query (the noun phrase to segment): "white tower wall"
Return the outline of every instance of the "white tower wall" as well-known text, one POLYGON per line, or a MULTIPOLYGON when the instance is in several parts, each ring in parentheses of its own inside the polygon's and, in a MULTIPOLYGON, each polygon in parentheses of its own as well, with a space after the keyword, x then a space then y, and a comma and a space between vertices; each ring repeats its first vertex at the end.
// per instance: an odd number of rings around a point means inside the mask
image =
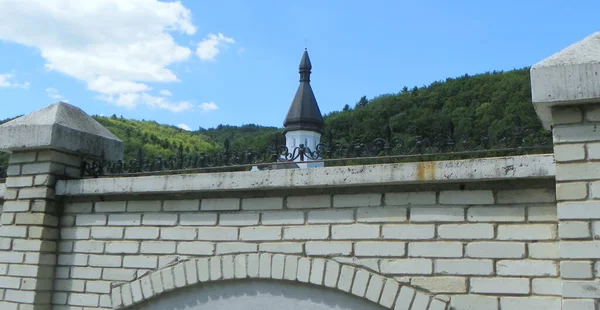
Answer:
MULTIPOLYGON (((316 151, 316 147, 320 142, 321 134, 313 131, 299 130, 289 131, 285 134, 286 140, 286 146, 291 154, 292 152, 302 144, 313 152, 316 151)), ((323 167, 325 163, 321 162, 315 162, 311 163, 301 163, 297 165, 301 168, 323 167)), ((312 161, 312 159, 304 157, 304 162, 308 162, 312 161)), ((301 162, 300 156, 293 161, 297 162, 301 162)))

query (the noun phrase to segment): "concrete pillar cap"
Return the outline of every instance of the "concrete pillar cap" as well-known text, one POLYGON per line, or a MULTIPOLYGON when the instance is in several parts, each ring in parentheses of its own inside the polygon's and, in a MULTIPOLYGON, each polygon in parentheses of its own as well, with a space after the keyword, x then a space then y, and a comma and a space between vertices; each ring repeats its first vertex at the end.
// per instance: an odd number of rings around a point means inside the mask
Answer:
POLYGON ((588 103, 600 103, 600 32, 596 32, 580 41, 571 45, 557 53, 534 65, 530 68, 531 78, 532 100, 536 111, 546 129, 550 129, 553 124, 551 113, 551 107, 561 105, 561 106, 588 103))
POLYGON ((90 116, 77 107, 63 102, 59 102, 25 116, 15 119, 0 126, 0 151, 9 152, 42 149, 53 149, 76 153, 95 158, 103 155, 108 160, 119 160, 123 158, 124 147, 123 142, 90 116))

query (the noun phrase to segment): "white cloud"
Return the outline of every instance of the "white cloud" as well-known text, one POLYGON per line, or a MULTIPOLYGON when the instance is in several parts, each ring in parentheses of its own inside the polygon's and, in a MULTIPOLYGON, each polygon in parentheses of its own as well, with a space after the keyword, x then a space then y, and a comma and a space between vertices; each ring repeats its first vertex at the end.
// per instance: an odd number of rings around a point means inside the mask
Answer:
MULTIPOLYGON (((101 98, 131 108, 141 105, 175 111, 185 111, 190 104, 186 102, 170 102, 163 97, 152 96, 147 93, 151 88, 147 83, 159 83, 180 81, 175 73, 169 69, 169 65, 187 60, 192 53, 190 48, 179 45, 172 36, 172 32, 188 35, 194 34, 196 29, 191 20, 191 12, 178 1, 136 0, 96 0, 92 1, 70 0, 1 0, 0 5, 0 40, 13 42, 39 49, 41 55, 46 61, 45 67, 49 70, 56 71, 85 82, 89 90, 99 93, 101 98)), ((0 85, 20 85, 7 82, 12 76, 3 75, 0 79, 0 85)))
POLYGON ((224 36, 224 35, 220 33, 216 35, 214 34, 209 34, 203 41, 198 44, 196 51, 197 56, 202 60, 206 61, 210 61, 214 60, 216 56, 220 53, 220 47, 235 43, 234 38, 224 36))
POLYGON ((213 102, 205 102, 203 103, 202 103, 198 106, 201 111, 204 112, 214 111, 218 109, 218 106, 213 102))
POLYGON ((13 82, 14 78, 15 77, 11 74, 0 74, 0 88, 10 88, 8 87, 15 88, 28 88, 30 84, 29 82, 25 82, 21 83, 13 82))
POLYGON ((163 96, 167 96, 169 97, 173 95, 169 90, 162 90, 158 93, 163 96))
POLYGON ((186 124, 180 124, 176 126, 179 128, 187 131, 191 131, 192 130, 191 127, 186 124))
POLYGON ((48 96, 49 97, 55 100, 63 101, 64 102, 68 102, 60 92, 55 88, 49 87, 51 88, 46 88, 45 90, 48 96))
POLYGON ((151 108, 165 109, 175 113, 187 111, 194 108, 193 104, 187 101, 171 102, 166 98, 158 96, 154 96, 146 93, 128 93, 124 94, 104 96, 100 96, 99 99, 113 103, 117 105, 132 109, 142 103, 151 108))
POLYGON ((99 92, 105 94, 113 94, 134 93, 147 91, 151 88, 146 85, 141 83, 137 83, 129 81, 117 81, 107 76, 99 76, 93 80, 88 82, 88 89, 99 92))

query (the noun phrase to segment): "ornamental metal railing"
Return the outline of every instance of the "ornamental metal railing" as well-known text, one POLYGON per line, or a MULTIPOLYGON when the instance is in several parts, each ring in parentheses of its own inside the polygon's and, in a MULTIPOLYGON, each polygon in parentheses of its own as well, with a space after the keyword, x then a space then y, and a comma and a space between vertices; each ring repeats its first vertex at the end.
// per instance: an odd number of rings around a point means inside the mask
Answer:
POLYGON ((186 154, 181 146, 176 150, 175 154, 166 158, 161 157, 151 158, 145 157, 141 148, 138 151, 136 158, 124 161, 88 160, 83 162, 82 177, 100 177, 105 176, 195 172, 246 171, 253 167, 272 169, 287 167, 294 163, 321 161, 329 165, 336 165, 362 163, 388 163, 392 162, 449 159, 517 155, 552 152, 552 143, 551 136, 543 132, 514 129, 508 134, 500 138, 492 138, 487 135, 481 135, 477 138, 469 137, 456 137, 451 129, 448 134, 431 137, 417 136, 408 139, 395 136, 388 127, 385 138, 377 138, 368 142, 354 141, 347 142, 343 141, 335 142, 330 132, 325 137, 325 141, 317 145, 314 150, 302 144, 291 149, 281 144, 282 138, 280 134, 275 135, 272 145, 258 151, 249 148, 244 150, 232 149, 228 140, 225 141, 222 149, 213 153, 201 152, 193 154, 186 154))

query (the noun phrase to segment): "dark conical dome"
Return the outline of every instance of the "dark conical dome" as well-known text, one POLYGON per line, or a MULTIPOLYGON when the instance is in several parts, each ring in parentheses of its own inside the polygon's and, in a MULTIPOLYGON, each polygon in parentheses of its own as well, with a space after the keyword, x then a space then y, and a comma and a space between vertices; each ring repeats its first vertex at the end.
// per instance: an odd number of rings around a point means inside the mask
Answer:
POLYGON ((309 70, 309 72, 312 68, 312 67, 309 56, 308 55, 307 50, 305 50, 299 66, 300 73, 302 73, 303 70, 309 70))
POLYGON ((285 132, 296 130, 304 130, 322 132, 324 121, 310 84, 310 77, 312 66, 307 51, 305 50, 299 66, 300 80, 300 84, 297 91, 284 122, 285 132))

